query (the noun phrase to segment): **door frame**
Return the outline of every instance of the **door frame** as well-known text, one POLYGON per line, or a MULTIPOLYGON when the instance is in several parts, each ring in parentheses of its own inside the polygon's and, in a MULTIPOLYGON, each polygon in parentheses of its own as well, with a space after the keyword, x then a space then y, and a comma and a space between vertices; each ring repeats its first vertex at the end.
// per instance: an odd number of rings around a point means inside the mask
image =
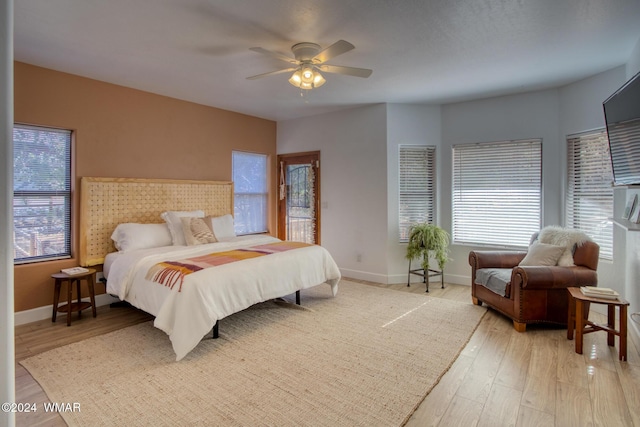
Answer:
MULTIPOLYGON (((314 209, 315 215, 314 240, 316 244, 320 244, 321 229, 320 192, 321 188, 320 169, 320 151, 311 151, 305 152, 282 154, 277 154, 277 189, 278 195, 280 190, 280 177, 282 172, 282 164, 287 162, 305 164, 303 163, 312 164, 315 176, 315 205, 314 209)), ((286 199, 280 200, 277 194, 277 237, 284 240, 286 236, 286 199)))

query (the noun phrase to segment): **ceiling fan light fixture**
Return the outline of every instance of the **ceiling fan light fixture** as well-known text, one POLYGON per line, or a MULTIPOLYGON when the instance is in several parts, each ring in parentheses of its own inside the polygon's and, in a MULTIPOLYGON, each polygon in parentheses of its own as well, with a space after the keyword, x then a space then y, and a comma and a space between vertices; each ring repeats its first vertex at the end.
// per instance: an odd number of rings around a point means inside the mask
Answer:
POLYGON ((303 67, 302 68, 302 78, 304 82, 312 82, 314 77, 314 72, 313 67, 309 66, 305 66, 303 67))
POLYGON ((289 80, 290 84, 301 89, 309 90, 315 88, 322 86, 326 81, 322 74, 311 66, 302 66, 297 70, 293 73, 289 80))
POLYGON ((296 87, 300 87, 300 86, 302 82, 302 73, 300 69, 297 69, 292 75, 289 80, 290 84, 296 87))
POLYGON ((313 79, 313 85, 316 89, 317 88, 323 85, 326 81, 325 79, 320 72, 316 71, 314 76, 313 79))
POLYGON ((366 78, 370 76, 373 71, 369 69, 331 65, 326 62, 355 48, 352 44, 344 40, 340 40, 322 50, 317 43, 304 42, 295 44, 291 48, 294 58, 277 52, 273 52, 259 47, 249 48, 254 52, 265 54, 289 64, 289 68, 284 68, 270 72, 248 77, 246 78, 251 80, 277 74, 294 72, 288 80, 292 86, 305 90, 321 87, 326 81, 320 72, 340 74, 357 77, 366 78))

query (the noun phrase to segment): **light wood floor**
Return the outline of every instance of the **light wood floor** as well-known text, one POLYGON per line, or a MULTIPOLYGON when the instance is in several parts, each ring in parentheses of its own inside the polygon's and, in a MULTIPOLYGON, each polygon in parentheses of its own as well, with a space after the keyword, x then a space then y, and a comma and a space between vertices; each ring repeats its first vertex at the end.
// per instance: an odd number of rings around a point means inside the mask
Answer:
MULTIPOLYGON (((558 426, 640 426, 640 355, 629 339, 628 362, 618 362, 617 348, 608 347, 605 332, 585 335, 583 356, 574 353, 574 341, 566 340, 566 330, 546 327, 529 327, 526 333, 516 333, 509 319, 489 310, 457 360, 429 394, 408 422, 407 426, 558 426)), ((151 316, 131 308, 99 307, 97 319, 92 318, 89 309, 81 320, 74 318, 69 328, 63 317, 55 324, 46 320, 16 327, 16 361, 44 351, 149 320, 151 316)), ((47 396, 24 368, 16 363, 16 402, 37 403, 40 409, 47 396)), ((40 411, 34 414, 16 414, 17 426, 65 426, 64 422, 57 414, 40 411)), ((447 284, 444 290, 432 282, 428 296, 470 303, 470 287, 447 284)), ((373 286, 424 294, 424 285, 385 285, 366 283, 373 286)), ((603 322, 605 318, 592 310, 591 321, 603 322)))

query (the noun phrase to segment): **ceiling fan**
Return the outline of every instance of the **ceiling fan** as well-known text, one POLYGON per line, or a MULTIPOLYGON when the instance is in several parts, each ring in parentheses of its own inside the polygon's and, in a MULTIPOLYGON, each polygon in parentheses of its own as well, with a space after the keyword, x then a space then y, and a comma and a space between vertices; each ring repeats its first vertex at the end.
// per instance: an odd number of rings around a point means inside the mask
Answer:
POLYGON ((253 51, 270 56, 277 59, 288 63, 292 65, 291 67, 261 74, 246 78, 251 80, 278 74, 293 72, 289 80, 292 85, 300 88, 308 90, 322 86, 326 81, 320 72, 333 73, 365 78, 369 77, 373 71, 369 69, 359 68, 326 64, 327 61, 337 56, 347 52, 355 48, 351 43, 341 40, 322 50, 318 44, 307 42, 298 43, 292 46, 292 50, 294 58, 258 47, 249 48, 253 51))

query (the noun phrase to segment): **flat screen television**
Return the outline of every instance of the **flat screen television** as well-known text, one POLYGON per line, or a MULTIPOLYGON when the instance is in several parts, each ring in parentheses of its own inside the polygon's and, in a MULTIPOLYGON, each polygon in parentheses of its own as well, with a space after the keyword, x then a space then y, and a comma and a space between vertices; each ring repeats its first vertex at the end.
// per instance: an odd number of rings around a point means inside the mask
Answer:
POLYGON ((640 185, 640 73, 638 73, 607 99, 603 104, 615 185, 640 185))

